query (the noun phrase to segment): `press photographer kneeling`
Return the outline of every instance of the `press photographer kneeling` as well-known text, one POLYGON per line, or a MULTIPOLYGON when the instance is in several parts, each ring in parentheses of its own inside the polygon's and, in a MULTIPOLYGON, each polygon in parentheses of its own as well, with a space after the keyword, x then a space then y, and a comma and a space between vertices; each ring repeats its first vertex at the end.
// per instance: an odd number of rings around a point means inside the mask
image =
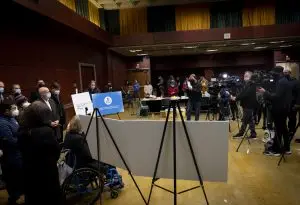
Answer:
POLYGON ((290 154, 290 138, 286 123, 289 112, 291 108, 292 100, 292 86, 291 79, 289 75, 283 75, 283 67, 277 65, 272 71, 273 78, 276 83, 276 91, 273 93, 267 91, 263 88, 258 88, 258 92, 263 93, 264 99, 270 101, 271 103, 270 109, 272 117, 274 121, 275 128, 276 134, 272 146, 264 151, 264 154, 270 156, 280 156, 281 151, 287 153, 285 154, 290 154), (283 148, 281 145, 282 139, 283 137, 283 148))

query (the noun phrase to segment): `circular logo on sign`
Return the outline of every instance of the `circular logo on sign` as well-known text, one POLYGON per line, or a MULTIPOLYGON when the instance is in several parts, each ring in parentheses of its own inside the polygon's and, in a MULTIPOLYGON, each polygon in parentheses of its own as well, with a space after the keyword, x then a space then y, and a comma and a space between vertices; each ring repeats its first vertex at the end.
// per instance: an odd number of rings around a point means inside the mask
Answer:
POLYGON ((110 105, 112 102, 112 98, 108 96, 104 98, 104 102, 106 105, 110 105))

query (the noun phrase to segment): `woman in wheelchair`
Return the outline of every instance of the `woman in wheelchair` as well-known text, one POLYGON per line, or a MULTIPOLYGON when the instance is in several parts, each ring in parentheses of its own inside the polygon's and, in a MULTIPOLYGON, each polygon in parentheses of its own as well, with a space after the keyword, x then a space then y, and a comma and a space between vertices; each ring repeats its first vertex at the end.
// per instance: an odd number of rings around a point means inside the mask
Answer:
POLYGON ((67 132, 63 143, 63 149, 68 149, 70 150, 72 154, 74 154, 76 158, 76 162, 75 169, 84 168, 88 167, 97 170, 100 168, 100 172, 105 174, 107 169, 113 167, 113 166, 100 162, 92 158, 89 147, 84 134, 82 131, 82 129, 79 118, 76 116, 74 116, 69 123, 67 128, 67 132))

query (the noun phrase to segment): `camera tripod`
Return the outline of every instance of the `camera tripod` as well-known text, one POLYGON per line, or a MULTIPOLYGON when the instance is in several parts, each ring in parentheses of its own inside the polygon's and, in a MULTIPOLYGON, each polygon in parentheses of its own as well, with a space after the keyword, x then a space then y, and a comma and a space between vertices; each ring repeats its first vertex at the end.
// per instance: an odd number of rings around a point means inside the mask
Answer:
POLYGON ((209 205, 209 204, 206 193, 204 187, 203 180, 200 173, 200 170, 197 163, 193 148, 191 142, 183 116, 180 108, 179 101, 177 100, 170 100, 170 103, 168 109, 167 116, 165 122, 162 136, 161 140, 157 159, 153 176, 149 195, 147 205, 149 205, 153 189, 154 186, 173 194, 174 196, 174 205, 177 205, 177 195, 180 194, 196 189, 201 187, 206 201, 206 204, 209 205), (189 189, 179 192, 177 192, 177 171, 176 162, 177 158, 176 156, 177 152, 176 143, 176 108, 178 108, 181 120, 189 147, 197 174, 200 184, 200 186, 193 187, 189 189), (170 111, 172 107, 173 113, 173 123, 172 121, 173 129, 173 161, 174 181, 173 179, 174 190, 172 191, 170 190, 155 184, 156 183, 154 182, 158 180, 157 176, 157 172, 159 164, 163 146, 164 145, 166 129, 167 129, 167 125, 169 121, 170 111))

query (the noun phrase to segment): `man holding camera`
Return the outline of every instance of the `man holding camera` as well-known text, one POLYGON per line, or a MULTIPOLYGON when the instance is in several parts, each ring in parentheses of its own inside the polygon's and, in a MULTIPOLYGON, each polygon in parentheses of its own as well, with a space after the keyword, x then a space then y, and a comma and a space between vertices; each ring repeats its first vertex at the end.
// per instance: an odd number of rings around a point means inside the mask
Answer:
POLYGON ((201 102, 202 94, 201 89, 201 85, 200 81, 196 79, 196 75, 195 74, 191 74, 187 83, 188 90, 187 92, 189 99, 187 105, 187 119, 188 121, 191 120, 191 114, 194 107, 195 113, 195 121, 199 121, 200 113, 201 102))
POLYGON ((245 86, 237 96, 237 97, 230 98, 234 101, 240 101, 240 103, 243 109, 243 114, 242 125, 240 130, 237 134, 232 137, 235 138, 239 138, 243 136, 247 126, 249 123, 249 128, 251 132, 250 138, 251 138, 255 139, 256 137, 255 125, 253 113, 255 108, 257 107, 256 92, 256 85, 255 85, 252 80, 251 82, 252 72, 248 71, 246 71, 244 75, 245 86))
POLYGON ((291 154, 290 149, 290 137, 288 132, 287 123, 286 123, 289 112, 291 108, 292 98, 292 84, 289 76, 283 76, 283 67, 277 66, 272 70, 274 78, 277 83, 276 85, 276 89, 275 93, 271 93, 267 91, 263 88, 259 88, 258 91, 264 94, 264 99, 271 101, 271 114, 274 121, 276 133, 273 144, 272 144, 271 148, 264 151, 264 154, 268 156, 280 156, 281 151, 287 154, 291 154), (282 137, 283 139, 283 149, 282 146, 282 137))

